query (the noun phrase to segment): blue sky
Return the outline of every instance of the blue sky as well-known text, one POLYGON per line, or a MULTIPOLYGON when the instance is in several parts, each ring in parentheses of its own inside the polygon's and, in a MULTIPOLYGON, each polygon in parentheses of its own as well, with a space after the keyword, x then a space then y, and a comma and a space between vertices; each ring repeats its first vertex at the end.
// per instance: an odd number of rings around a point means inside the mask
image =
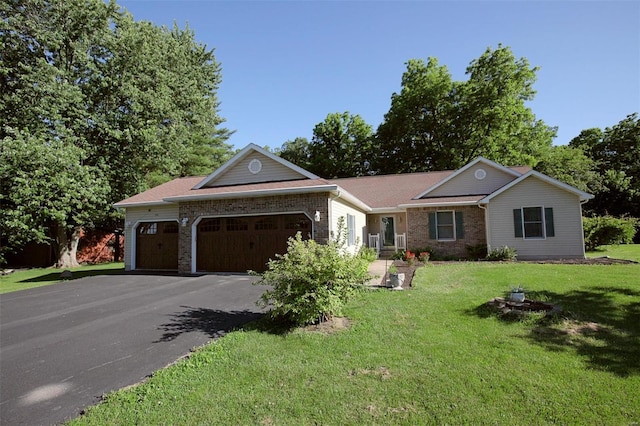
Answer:
POLYGON ((389 109, 391 94, 399 91, 407 59, 436 57, 441 65, 447 65, 455 80, 466 80, 465 68, 489 47, 510 46, 517 58, 526 57, 531 65, 540 67, 536 84, 537 96, 529 105, 538 118, 559 129, 554 144, 566 144, 584 128, 613 126, 629 114, 640 111, 640 1, 387 1, 214 1, 120 0, 119 4, 131 12, 136 20, 148 20, 160 25, 189 25, 199 42, 215 49, 216 58, 222 65, 222 83, 218 92, 221 116, 227 120, 225 126, 236 131, 228 142, 240 149, 250 142, 274 148, 299 136, 311 139, 313 127, 330 113, 347 111, 361 116, 376 129, 389 109))

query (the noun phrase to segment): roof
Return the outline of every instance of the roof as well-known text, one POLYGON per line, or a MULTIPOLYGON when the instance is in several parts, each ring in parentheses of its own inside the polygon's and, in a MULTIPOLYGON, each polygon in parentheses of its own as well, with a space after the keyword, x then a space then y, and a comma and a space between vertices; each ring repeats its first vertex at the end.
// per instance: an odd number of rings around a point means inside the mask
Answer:
POLYGON ((352 178, 332 179, 331 182, 346 190, 369 206, 374 209, 385 208, 394 208, 401 204, 410 202, 421 190, 432 186, 453 173, 453 171, 441 171, 439 172, 425 172, 405 174, 383 175, 368 176, 352 178))
POLYGON ((565 190, 579 195, 581 200, 594 197, 575 188, 536 172, 526 166, 512 167, 508 168, 481 157, 457 170, 369 176, 335 179, 322 179, 264 150, 256 145, 250 144, 213 173, 206 177, 200 176, 179 178, 153 188, 114 204, 118 208, 166 205, 179 202, 212 199, 226 199, 323 192, 338 195, 346 201, 366 211, 380 212, 405 209, 409 207, 471 205, 486 203, 494 196, 512 187, 530 176, 534 176, 565 190), (455 178, 478 162, 503 171, 514 178, 509 184, 485 194, 447 194, 447 196, 428 196, 434 189, 455 178), (258 153, 295 172, 292 176, 299 176, 299 179, 288 180, 248 182, 232 185, 210 186, 222 173, 234 167, 250 153, 258 153))

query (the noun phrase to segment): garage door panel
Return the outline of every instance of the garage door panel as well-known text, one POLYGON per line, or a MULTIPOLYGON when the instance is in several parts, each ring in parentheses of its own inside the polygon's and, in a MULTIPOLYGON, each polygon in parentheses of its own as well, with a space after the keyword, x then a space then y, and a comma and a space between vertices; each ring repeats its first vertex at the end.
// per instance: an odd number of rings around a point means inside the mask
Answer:
POLYGON ((198 226, 196 239, 197 259, 196 270, 203 272, 244 272, 248 270, 265 271, 268 258, 275 258, 275 253, 285 253, 287 248, 287 239, 301 229, 306 239, 311 233, 311 221, 304 215, 296 214, 294 215, 270 215, 250 217, 203 219, 198 226))
POLYGON ((137 229, 136 234, 136 269, 163 270, 178 270, 178 224, 174 221, 167 222, 153 222, 140 224, 137 229))

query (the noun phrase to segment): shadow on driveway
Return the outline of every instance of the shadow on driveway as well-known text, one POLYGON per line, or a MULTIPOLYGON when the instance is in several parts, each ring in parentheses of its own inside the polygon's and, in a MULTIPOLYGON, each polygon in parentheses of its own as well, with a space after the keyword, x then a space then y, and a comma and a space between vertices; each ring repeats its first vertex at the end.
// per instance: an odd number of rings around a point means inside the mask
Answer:
POLYGON ((171 322, 162 325, 158 328, 164 331, 163 337, 153 343, 172 341, 182 334, 197 331, 205 333, 211 338, 218 338, 237 328, 238 324, 245 324, 257 320, 265 315, 263 314, 246 310, 240 311, 226 311, 202 308, 195 308, 188 306, 180 306, 187 309, 185 311, 177 313, 171 315, 171 322))

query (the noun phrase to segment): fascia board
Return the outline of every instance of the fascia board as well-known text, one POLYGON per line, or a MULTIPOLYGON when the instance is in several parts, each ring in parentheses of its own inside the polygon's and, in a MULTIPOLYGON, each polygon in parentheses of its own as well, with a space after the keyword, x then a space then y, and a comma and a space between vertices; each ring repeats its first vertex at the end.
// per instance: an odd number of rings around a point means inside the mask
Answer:
POLYGON ((195 186, 193 188, 194 190, 201 189, 213 181, 219 176, 229 169, 234 166, 247 156, 251 152, 257 152, 302 175, 310 179, 318 179, 319 177, 309 172, 294 164, 275 155, 252 143, 244 148, 211 174, 205 178, 195 186))
POLYGON ((372 208, 358 198, 353 195, 347 191, 339 187, 334 191, 331 192, 338 197, 336 199, 342 199, 347 202, 361 209, 366 212, 371 212, 372 208))
POLYGON ((480 162, 486 165, 511 175, 517 178, 521 176, 520 173, 507 167, 501 165, 493 161, 487 159, 483 157, 479 157, 469 163, 456 171, 439 182, 433 185, 415 197, 413 199, 419 199, 423 197, 437 188, 441 186, 475 165, 480 162))
POLYGON ((466 205, 469 206, 478 205, 482 200, 478 201, 465 201, 453 202, 431 203, 414 203, 400 204, 398 207, 405 209, 407 208, 428 207, 458 206, 462 206, 466 205))
POLYGON ((149 207, 166 206, 174 203, 171 202, 161 201, 152 201, 150 202, 132 202, 124 203, 120 202, 112 204, 113 208, 119 209, 133 207, 149 207))
POLYGON ((229 192, 225 193, 201 194, 186 195, 180 196, 175 196, 164 198, 164 201, 169 202, 194 201, 203 200, 222 199, 245 198, 252 198, 264 196, 269 196, 306 193, 331 192, 337 190, 337 185, 320 185, 318 186, 314 186, 294 188, 284 188, 244 191, 229 192))

